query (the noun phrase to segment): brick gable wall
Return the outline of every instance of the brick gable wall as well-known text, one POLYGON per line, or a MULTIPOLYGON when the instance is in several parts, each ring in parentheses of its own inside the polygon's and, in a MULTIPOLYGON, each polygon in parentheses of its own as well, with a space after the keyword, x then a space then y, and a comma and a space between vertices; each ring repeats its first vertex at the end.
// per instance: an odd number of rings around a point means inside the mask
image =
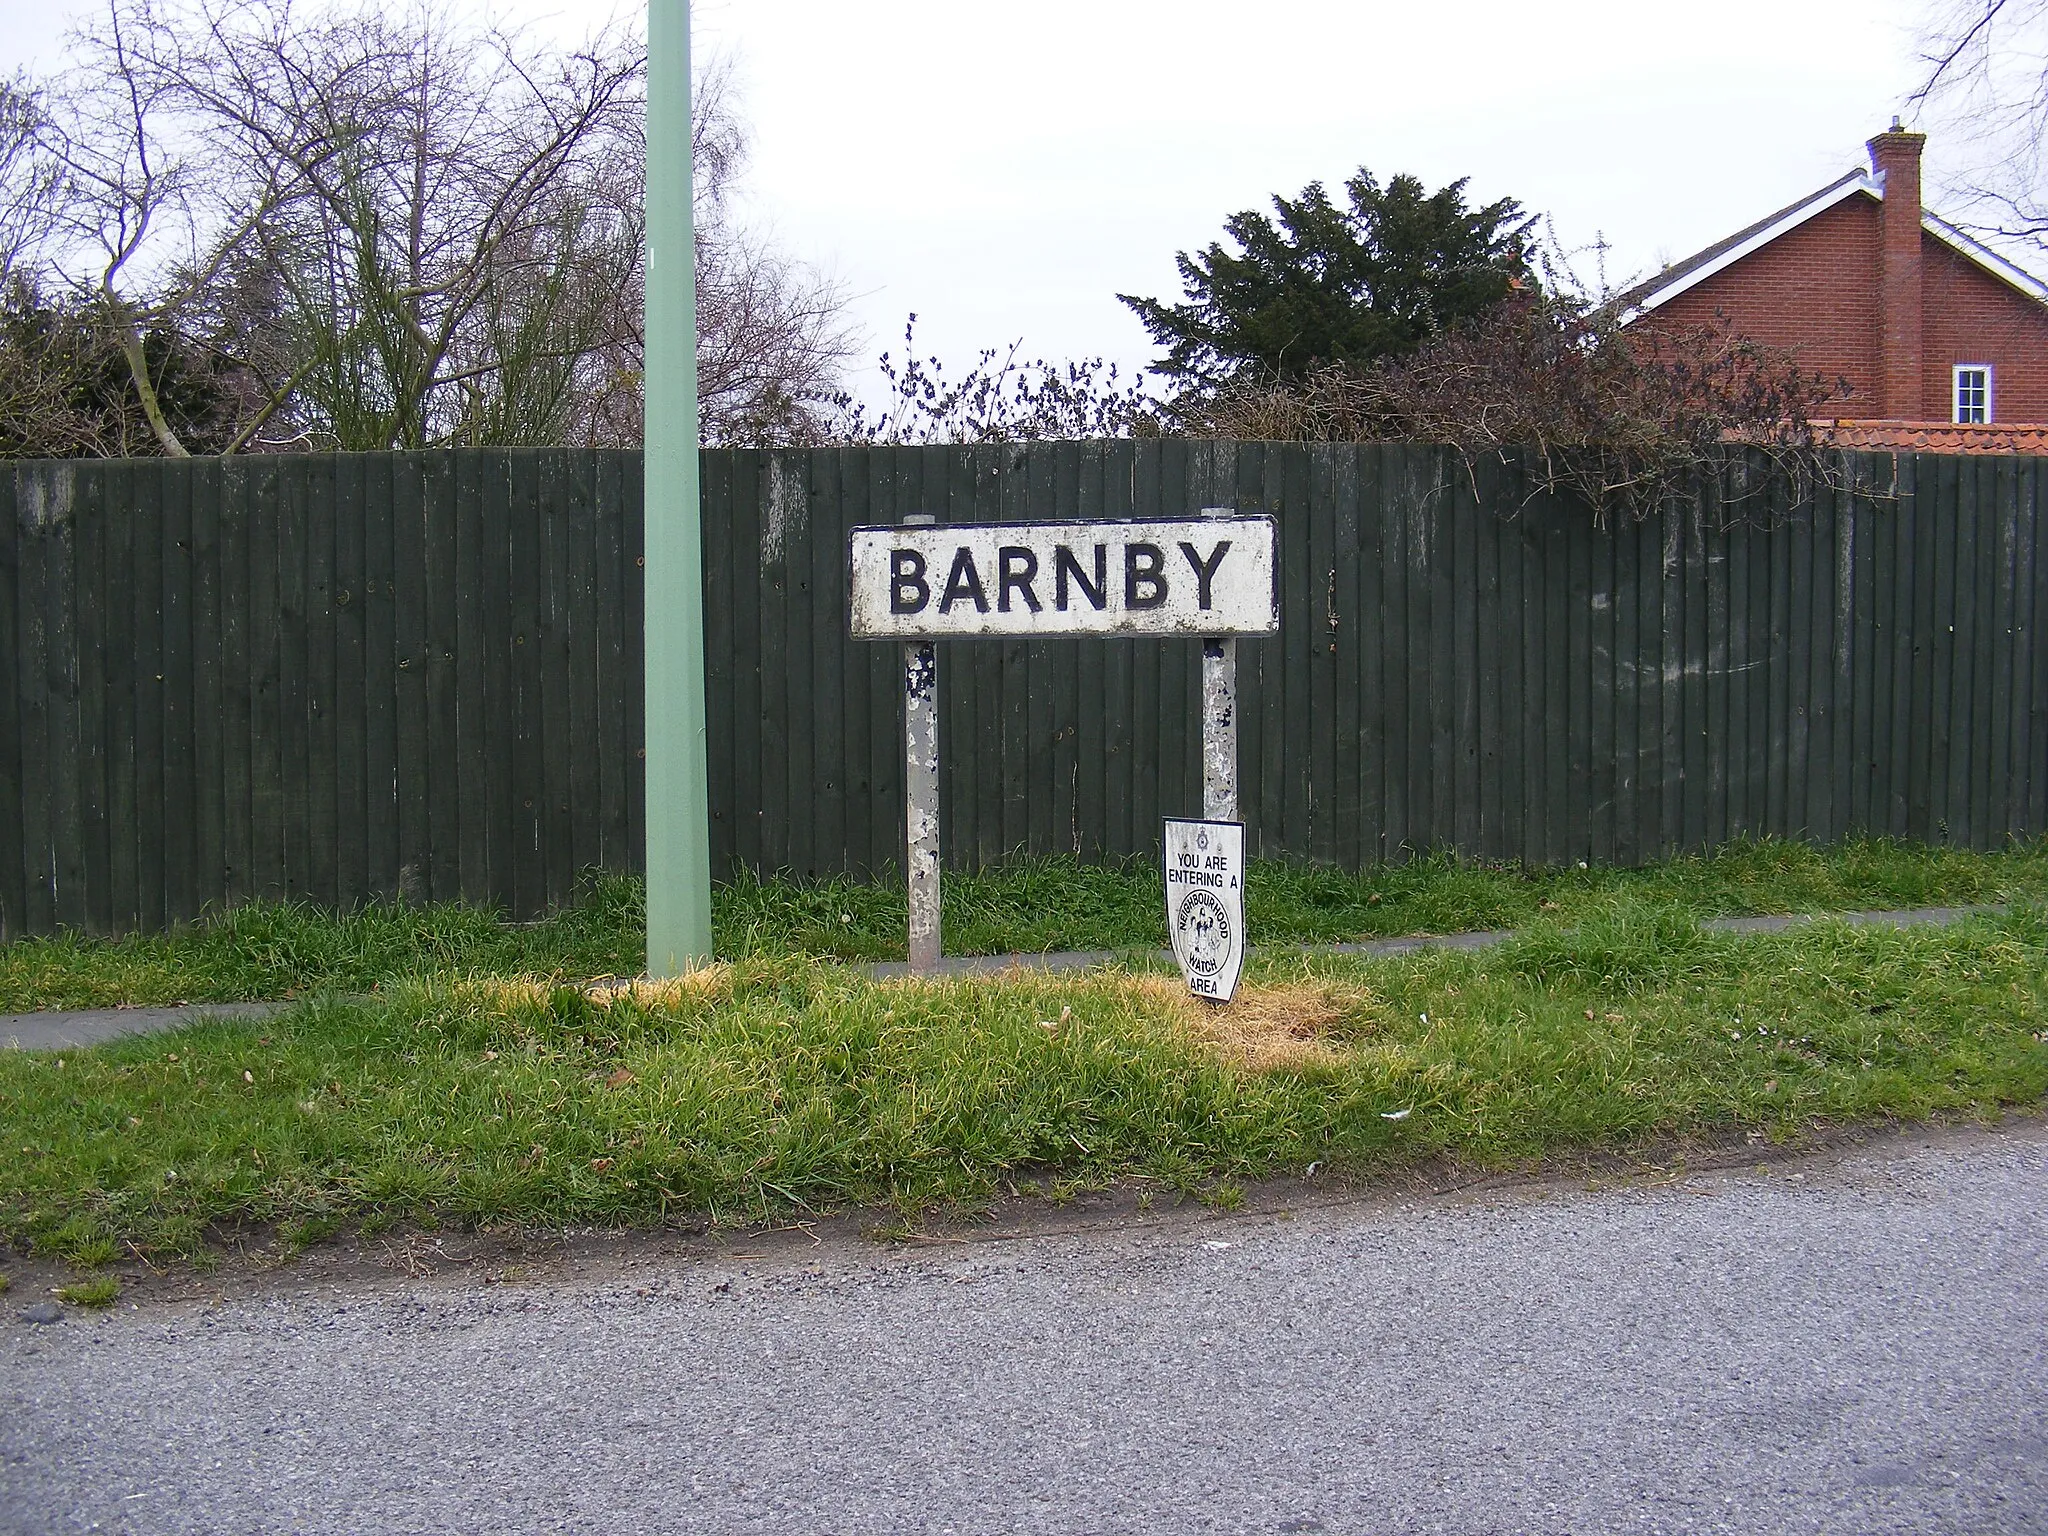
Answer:
MULTIPOLYGON (((1815 216, 1759 250, 1664 303, 1636 325, 1677 330, 1713 323, 1718 311, 1737 332, 1796 352, 1804 368, 1829 378, 1847 377, 1852 393, 1836 407, 1842 417, 1885 417, 1881 391, 1880 204, 1868 196, 1853 196, 1815 216)), ((1945 422, 1952 418, 1952 368, 1957 362, 1990 363, 1994 368, 1994 421, 2048 423, 2048 308, 1988 274, 1933 235, 1922 234, 1921 397, 1917 419, 1945 422)))
POLYGON ((1923 240, 1924 335, 1923 340, 1923 417, 1948 421, 1952 416, 1952 369, 1955 364, 1989 362, 1994 368, 1993 421, 2003 422, 2048 423, 2048 307, 2024 297, 1930 235, 1923 240))
POLYGON ((1803 367, 1830 380, 1846 376, 1853 390, 1840 409, 1842 415, 1878 416, 1880 383, 1879 208, 1875 200, 1859 196, 1846 199, 1673 298, 1639 323, 1677 331, 1715 324, 1718 312, 1734 330, 1761 342, 1795 351, 1803 367))

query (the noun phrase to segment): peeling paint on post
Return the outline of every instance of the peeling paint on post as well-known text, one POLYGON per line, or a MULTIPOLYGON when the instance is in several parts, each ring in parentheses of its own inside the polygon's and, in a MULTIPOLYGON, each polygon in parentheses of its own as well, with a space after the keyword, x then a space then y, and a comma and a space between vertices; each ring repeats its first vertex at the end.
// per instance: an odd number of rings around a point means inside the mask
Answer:
POLYGON ((1236 641, 1222 637, 1208 637, 1203 640, 1202 695, 1203 816, 1204 820, 1237 822, 1236 641))
MULTIPOLYGON (((905 643, 906 865, 908 876, 908 960, 913 972, 934 969, 942 953, 939 814, 939 737, 936 645, 930 638, 905 643)), ((936 519, 930 514, 910 514, 903 520, 910 525, 931 525, 936 519)))
MULTIPOLYGON (((1238 821, 1238 770, 1236 706, 1236 641, 1226 636, 1212 635, 1203 639, 1202 692, 1203 817, 1208 820, 1231 822, 1238 821)), ((1203 508, 1202 517, 1218 519, 1235 516, 1232 508, 1203 508)))

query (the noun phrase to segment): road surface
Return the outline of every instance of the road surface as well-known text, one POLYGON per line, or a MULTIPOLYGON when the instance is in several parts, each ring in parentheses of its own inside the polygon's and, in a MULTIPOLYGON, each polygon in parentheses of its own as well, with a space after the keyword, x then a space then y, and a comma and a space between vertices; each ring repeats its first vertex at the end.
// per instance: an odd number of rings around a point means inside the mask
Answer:
POLYGON ((13 1533, 755 1532, 1224 1533, 2048 1532, 2048 1128, 2024 1118, 1999 1131, 1924 1132, 1837 1157, 1596 1192, 1557 1183, 1430 1198, 1367 1198, 1223 1216, 1200 1210, 1028 1238, 892 1249, 852 1237, 756 1261, 728 1243, 607 1278, 503 1284, 377 1278, 236 1288, 225 1302, 161 1301, 44 1327, 22 1322, 18 1287, 0 1323, 0 1532, 13 1533))

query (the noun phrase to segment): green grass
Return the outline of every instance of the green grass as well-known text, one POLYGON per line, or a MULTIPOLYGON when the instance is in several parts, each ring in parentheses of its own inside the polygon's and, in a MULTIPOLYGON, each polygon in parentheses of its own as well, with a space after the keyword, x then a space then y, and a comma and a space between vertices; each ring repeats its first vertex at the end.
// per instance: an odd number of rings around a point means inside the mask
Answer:
POLYGON ((97 939, 74 934, 24 940, 0 948, 0 1011, 166 1003, 287 999, 320 989, 363 993, 407 975, 476 971, 587 977, 639 971, 644 950, 642 893, 638 881, 613 876, 592 882, 575 907, 544 922, 514 926, 488 910, 454 903, 430 905, 375 904, 339 917, 302 904, 250 903, 169 934, 97 939))
POLYGON ((1574 918, 1563 901, 1499 949, 1384 959, 1273 954, 1253 961, 1248 984, 1318 1025, 1313 1049, 1289 1066, 1253 1071, 1191 1031, 1203 1014, 1165 985, 1121 972, 889 984, 798 956, 746 958, 691 994, 605 1000, 574 987, 432 973, 388 984, 374 999, 315 996, 259 1027, 215 1023, 70 1053, 0 1052, 0 1237, 87 1268, 133 1242, 144 1253, 196 1253, 226 1226, 274 1222, 286 1248, 354 1223, 374 1229, 392 1221, 643 1224, 684 1216, 736 1219, 854 1204, 974 1203, 1030 1179, 1072 1191, 1134 1176, 1231 1204, 1240 1180, 1320 1162, 1356 1170, 1443 1153, 1482 1167, 1675 1136, 1751 1129, 1781 1137, 1820 1122, 1992 1113, 2048 1093, 2048 917, 2037 903, 1941 929, 1894 931, 1821 921, 1778 935, 1740 937, 1703 932, 1687 904, 1612 892, 1574 918))
MULTIPOLYGON (((1250 928, 1256 943, 1271 945, 1519 926, 1546 916, 1584 922, 1619 904, 1650 902, 1678 907, 1698 917, 2048 899, 2048 844, 2032 843, 1991 855, 1872 840, 1824 851, 1785 842, 1754 843, 1640 870, 1523 870, 1435 857, 1353 873, 1272 863, 1254 864, 1248 890, 1250 928)), ((415 977, 483 972, 574 979, 635 973, 642 967, 642 892, 637 880, 606 876, 590 882, 577 906, 544 922, 513 926, 472 907, 377 905, 337 918, 304 906, 253 903, 171 935, 102 940, 69 935, 0 947, 0 1010, 285 998, 330 991, 364 993, 415 977)), ((1151 866, 1095 867, 1039 859, 945 881, 945 937, 949 954, 1156 948, 1165 943, 1157 870, 1151 866)), ((895 882, 760 880, 742 876, 717 888, 715 944, 724 957, 766 958, 798 954, 854 960, 901 958, 905 920, 903 891, 895 882)))
MULTIPOLYGON (((1984 903, 2048 897, 2048 842, 2026 843, 1996 854, 1940 849, 1883 839, 1866 839, 1825 850, 1778 840, 1738 843, 1709 856, 1680 858, 1641 870, 1587 869, 1539 870, 1435 856, 1353 872, 1268 861, 1253 863, 1248 885, 1248 925, 1260 944, 1314 943, 1519 926, 1547 913, 1581 917, 1617 900, 1681 904, 1700 917, 1984 903)), ((964 954, 1162 947, 1166 941, 1156 865, 1080 866, 1066 860, 1035 860, 976 875, 947 874, 944 885, 946 952, 964 954)), ((902 958, 905 905, 901 888, 838 880, 803 883, 742 879, 720 887, 716 901, 719 953, 729 955, 797 952, 865 960, 902 958)))
POLYGON ((57 1293, 61 1301, 76 1306, 92 1309, 104 1308, 112 1305, 120 1295, 120 1282, 112 1276, 99 1275, 91 1277, 60 1288, 57 1293))

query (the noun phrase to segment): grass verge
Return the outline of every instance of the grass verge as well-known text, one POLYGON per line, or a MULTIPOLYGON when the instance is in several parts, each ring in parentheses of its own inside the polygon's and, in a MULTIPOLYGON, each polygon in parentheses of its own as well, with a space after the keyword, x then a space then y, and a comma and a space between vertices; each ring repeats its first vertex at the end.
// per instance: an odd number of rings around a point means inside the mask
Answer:
POLYGON ((1776 935, 1707 934, 1685 905, 1628 897, 1571 922, 1551 912, 1498 950, 1399 957, 1271 956, 1255 959, 1240 1003, 1213 1012, 1161 977, 1126 972, 880 983, 803 957, 742 958, 681 984, 590 987, 435 974, 394 983, 373 999, 313 998, 262 1026, 211 1024, 66 1054, 0 1052, 0 1237, 90 1268, 121 1252, 194 1253, 225 1226, 278 1223, 287 1246, 351 1223, 635 1224, 707 1215, 720 1221, 858 1203, 978 1202, 1026 1177, 1084 1185, 1137 1176, 1191 1190, 1319 1161, 1353 1169, 1441 1154, 1486 1167, 1660 1137, 1751 1127, 1779 1137, 1817 1122, 1989 1113, 2048 1093, 2048 916, 2035 904, 1940 929, 1880 930, 1821 921, 1776 935))
POLYGON ((95 1275, 57 1289, 59 1300, 71 1305, 91 1309, 99 1309, 111 1306, 120 1297, 121 1289, 118 1279, 108 1275, 95 1275))
MULTIPOLYGON (((1524 870, 1436 857, 1354 873, 1266 862, 1253 865, 1248 888, 1249 927, 1260 945, 1279 945, 1520 926, 1543 919, 1585 923, 1628 904, 1658 903, 1699 917, 2048 899, 2048 841, 1987 855, 1871 839, 1824 851, 1784 841, 1752 843, 1638 870, 1524 870)), ((635 879, 594 879, 576 906, 541 923, 514 926, 477 907, 379 904, 339 918, 302 906, 254 903, 169 935, 102 940, 70 935, 0 947, 0 1011, 286 998, 322 991, 365 993, 407 978, 476 973, 577 980, 637 973, 642 968, 643 892, 635 879)), ((1098 867, 1038 859, 975 875, 948 875, 944 888, 946 949, 954 954, 1157 948, 1166 943, 1157 872, 1152 866, 1098 867)), ((716 949, 733 960, 805 955, 854 960, 901 958, 905 920, 903 891, 893 882, 762 880, 742 876, 716 889, 716 949)))

